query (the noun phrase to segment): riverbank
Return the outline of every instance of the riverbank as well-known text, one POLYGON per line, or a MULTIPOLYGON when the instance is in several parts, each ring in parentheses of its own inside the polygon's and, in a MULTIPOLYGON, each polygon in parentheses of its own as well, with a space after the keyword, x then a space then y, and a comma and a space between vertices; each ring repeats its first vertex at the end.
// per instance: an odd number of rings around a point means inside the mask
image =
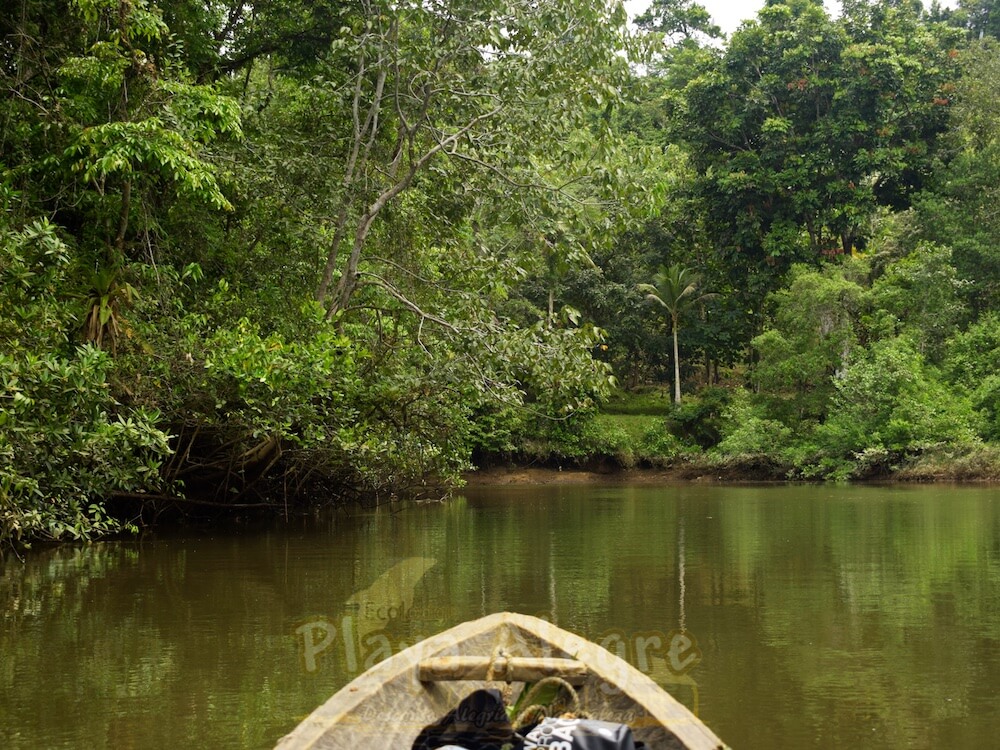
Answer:
POLYGON ((633 484, 656 484, 690 482, 720 482, 735 483, 779 480, 763 480, 717 475, 708 472, 693 476, 688 471, 649 469, 626 469, 610 472, 570 469, 564 470, 535 467, 495 467, 466 473, 465 477, 466 487, 480 487, 514 485, 633 484))
MULTIPOLYGON (((671 482, 808 482, 823 481, 823 477, 805 476, 779 460, 763 455, 720 458, 705 455, 689 457, 685 460, 658 466, 629 465, 612 456, 601 455, 572 460, 525 461, 490 459, 462 476, 467 486, 538 484, 658 483, 671 482)), ((888 460, 871 464, 866 472, 847 478, 852 481, 914 483, 1000 483, 1000 447, 985 444, 962 451, 930 450, 918 456, 898 457, 895 462, 888 460)))
POLYGON ((615 477, 673 481, 709 480, 733 482, 753 481, 924 482, 1000 482, 1000 444, 989 439, 991 433, 966 431, 956 438, 946 425, 920 437, 901 422, 882 431, 863 425, 864 419, 789 424, 767 416, 744 389, 712 387, 690 394, 681 405, 672 403, 667 392, 659 388, 616 393, 594 417, 581 423, 575 431, 558 430, 525 439, 515 451, 474 456, 474 463, 487 471, 471 481, 516 482, 520 466, 597 474, 601 482, 615 477))
POLYGON ((655 470, 622 469, 611 471, 598 471, 573 468, 565 469, 542 467, 495 466, 470 472, 464 475, 466 486, 492 486, 534 484, 546 485, 557 484, 587 484, 636 482, 643 483, 667 482, 685 480, 689 479, 679 472, 655 470))
POLYGON ((709 460, 692 460, 657 466, 626 465, 609 456, 597 456, 578 461, 519 462, 515 460, 485 462, 478 468, 463 475, 466 486, 510 485, 523 484, 574 484, 629 483, 651 484, 677 482, 761 482, 788 481, 788 476, 769 462, 762 460, 750 460, 742 462, 713 462, 709 460))

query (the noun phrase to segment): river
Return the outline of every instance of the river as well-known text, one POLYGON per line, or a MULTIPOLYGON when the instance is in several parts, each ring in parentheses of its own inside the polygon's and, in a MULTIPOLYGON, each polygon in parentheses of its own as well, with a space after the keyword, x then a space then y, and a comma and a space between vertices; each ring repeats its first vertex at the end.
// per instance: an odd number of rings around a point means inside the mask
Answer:
POLYGON ((619 651, 679 697, 735 749, 996 747, 1000 713, 1000 489, 971 487, 642 485, 478 487, 447 503, 360 511, 285 525, 164 533, 138 540, 30 551, 23 563, 8 555, 0 573, 0 745, 6 748, 267 748, 365 666, 423 637, 468 619, 504 609, 542 616, 619 651), (679 631, 696 644, 680 654, 661 649, 679 631))

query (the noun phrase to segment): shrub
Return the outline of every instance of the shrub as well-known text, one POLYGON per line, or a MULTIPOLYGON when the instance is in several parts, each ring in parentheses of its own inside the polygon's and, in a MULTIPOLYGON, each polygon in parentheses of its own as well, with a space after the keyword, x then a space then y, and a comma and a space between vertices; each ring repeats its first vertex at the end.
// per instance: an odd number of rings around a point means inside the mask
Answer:
POLYGON ((710 387, 702 390, 697 396, 673 407, 667 418, 667 423, 672 434, 686 442, 695 444, 704 449, 714 446, 721 438, 722 414, 728 402, 730 393, 726 388, 710 387))
POLYGON ((50 355, 0 356, 0 394, 4 403, 0 413, 0 455, 5 456, 0 468, 0 541, 23 543, 34 537, 49 539, 86 538, 118 530, 119 524, 105 515, 103 501, 116 492, 142 492, 158 487, 161 461, 169 454, 168 437, 156 427, 157 413, 140 410, 117 414, 118 406, 108 394, 106 379, 107 356, 92 347, 82 347, 74 359, 59 359, 50 355))
POLYGON ((929 448, 944 445, 970 445, 977 441, 976 431, 977 419, 969 400, 944 384, 906 338, 896 338, 877 342, 848 368, 843 378, 836 381, 836 393, 828 420, 817 428, 816 437, 823 454, 832 461, 846 463, 826 473, 861 475, 894 468, 902 457, 915 455, 929 448))
POLYGON ((762 456, 772 457, 785 451, 792 440, 792 431, 780 421, 766 417, 762 406, 754 402, 752 394, 740 388, 733 393, 729 402, 721 415, 721 439, 714 451, 718 456, 733 457, 762 456))
POLYGON ((70 307, 51 292, 64 285, 69 252, 50 225, 39 221, 19 231, 0 231, 0 266, 11 270, 0 283, 0 465, 0 546, 27 544, 32 539, 83 539, 119 530, 120 524, 105 513, 104 499, 117 492, 143 492, 158 488, 160 463, 169 453, 168 436, 157 428, 158 414, 150 410, 125 408, 112 397, 109 388, 110 357, 94 347, 75 345, 69 334, 78 326, 70 307))

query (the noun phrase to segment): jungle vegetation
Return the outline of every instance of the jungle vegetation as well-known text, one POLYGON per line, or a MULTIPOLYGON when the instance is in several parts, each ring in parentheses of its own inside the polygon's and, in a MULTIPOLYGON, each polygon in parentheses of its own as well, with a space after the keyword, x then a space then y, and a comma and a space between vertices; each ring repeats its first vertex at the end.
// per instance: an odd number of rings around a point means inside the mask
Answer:
POLYGON ((608 455, 622 465, 690 462, 800 478, 853 478, 896 472, 992 477, 1000 463, 1000 56, 1000 5, 989 0, 960 0, 957 10, 896 0, 846 0, 835 18, 816 0, 771 0, 727 39, 692 0, 656 0, 633 24, 612 0, 248 0, 14 0, 0 25, 0 546, 118 533, 175 506, 238 512, 419 493, 456 485, 472 463, 501 458, 573 461, 608 455), (672 307, 644 303, 672 274, 698 282, 672 307))

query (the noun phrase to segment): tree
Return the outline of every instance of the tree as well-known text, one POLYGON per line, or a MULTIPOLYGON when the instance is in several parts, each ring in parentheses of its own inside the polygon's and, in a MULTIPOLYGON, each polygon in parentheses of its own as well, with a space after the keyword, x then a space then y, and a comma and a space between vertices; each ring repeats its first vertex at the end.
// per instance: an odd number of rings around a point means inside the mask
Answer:
POLYGON ((996 210, 1000 195, 1000 105, 996 94, 996 82, 1000 76, 1000 45, 988 38, 985 42, 974 44, 959 57, 964 73, 951 92, 955 102, 952 108, 951 128, 945 142, 949 159, 939 172, 933 188, 922 193, 915 202, 918 238, 952 249, 951 258, 962 286, 959 293, 968 302, 975 317, 1000 307, 1000 217, 996 210))
POLYGON ((75 0, 67 13, 46 2, 28 2, 4 42, 20 37, 24 43, 5 50, 0 82, 13 94, 1 103, 5 159, 3 176, 19 194, 26 219, 39 207, 74 236, 82 267, 92 271, 96 265, 110 277, 139 253, 155 254, 157 220, 166 214, 171 200, 179 198, 221 209, 229 208, 215 167, 205 155, 211 144, 224 135, 240 136, 238 103, 211 87, 191 83, 185 70, 168 49, 169 32, 156 5, 145 0, 125 4, 112 0, 75 0), (53 16, 57 18, 49 36, 38 36, 53 16))
POLYGON ((872 286, 872 304, 879 312, 880 323, 877 327, 879 336, 906 335, 919 353, 931 364, 939 364, 944 353, 947 340, 966 316, 960 295, 965 284, 957 276, 950 248, 921 243, 914 251, 890 264, 872 286))
POLYGON ((941 16, 943 20, 965 29, 972 39, 981 40, 987 37, 1000 38, 1000 7, 996 0, 959 0, 957 9, 941 9, 936 1, 932 4, 931 12, 941 16))
POLYGON ((669 267, 661 266, 654 278, 654 284, 640 284, 638 289, 646 294, 646 300, 663 308, 670 317, 673 346, 674 374, 674 400, 678 405, 681 401, 680 371, 678 337, 681 314, 693 305, 712 296, 711 294, 703 294, 695 296, 700 279, 692 269, 675 264, 669 267))
POLYGON ((994 311, 970 326, 967 330, 956 333, 948 343, 948 349, 943 368, 953 389, 959 392, 963 391, 969 394, 975 407, 983 416, 983 438, 995 442, 1000 440, 1000 317, 994 311))
POLYGON ((644 29, 662 34, 669 42, 682 44, 696 40, 699 36, 711 39, 721 39, 723 35, 719 26, 713 23, 710 14, 704 6, 691 0, 653 0, 650 6, 634 20, 636 25, 644 29))
POLYGON ((827 456, 826 471, 834 476, 856 476, 872 468, 886 470, 903 457, 916 455, 935 446, 970 446, 977 441, 976 429, 979 421, 968 398, 942 382, 936 370, 928 365, 905 336, 875 341, 851 363, 842 377, 835 381, 835 393, 831 401, 829 418, 816 429, 816 440, 827 456))
POLYGON ((156 425, 158 415, 152 410, 117 403, 111 391, 113 364, 107 353, 90 346, 73 346, 67 335, 74 324, 72 308, 62 299, 72 267, 71 248, 59 238, 56 226, 39 219, 22 228, 10 226, 6 215, 0 214, 0 369, 0 558, 8 545, 20 546, 34 539, 88 539, 122 530, 122 523, 108 516, 101 500, 114 492, 144 492, 159 487, 159 472, 169 454, 169 436, 156 425))
POLYGON ((766 5, 755 20, 734 32, 726 51, 686 87, 683 113, 686 137, 708 214, 707 228, 733 277, 739 279, 745 305, 763 320, 762 302, 795 262, 819 263, 823 258, 864 249, 878 207, 906 208, 932 175, 938 135, 947 129, 953 82, 958 73, 955 30, 923 21, 910 5, 892 2, 844 2, 843 17, 832 20, 818 0, 777 0, 766 5))
MULTIPOLYGON (((354 34, 339 41, 340 57, 351 65, 331 64, 311 87, 313 111, 323 118, 350 112, 346 133, 320 143, 312 158, 319 158, 337 180, 322 197, 330 230, 316 295, 331 319, 347 308, 359 284, 373 281, 361 274, 368 239, 388 210, 419 182, 425 190, 433 185, 432 169, 469 171, 489 177, 478 183, 508 197, 521 190, 561 191, 560 170, 549 172, 553 163, 572 155, 554 153, 537 160, 538 145, 560 143, 573 128, 584 125, 594 107, 610 104, 617 96, 617 81, 625 72, 625 60, 617 56, 625 47, 624 12, 619 4, 563 0, 541 4, 499 0, 485 5, 454 2, 384 4, 366 2, 354 22, 354 34), (444 159, 455 166, 435 166, 444 159)), ((468 217, 464 211, 450 220, 453 226, 468 217)))

